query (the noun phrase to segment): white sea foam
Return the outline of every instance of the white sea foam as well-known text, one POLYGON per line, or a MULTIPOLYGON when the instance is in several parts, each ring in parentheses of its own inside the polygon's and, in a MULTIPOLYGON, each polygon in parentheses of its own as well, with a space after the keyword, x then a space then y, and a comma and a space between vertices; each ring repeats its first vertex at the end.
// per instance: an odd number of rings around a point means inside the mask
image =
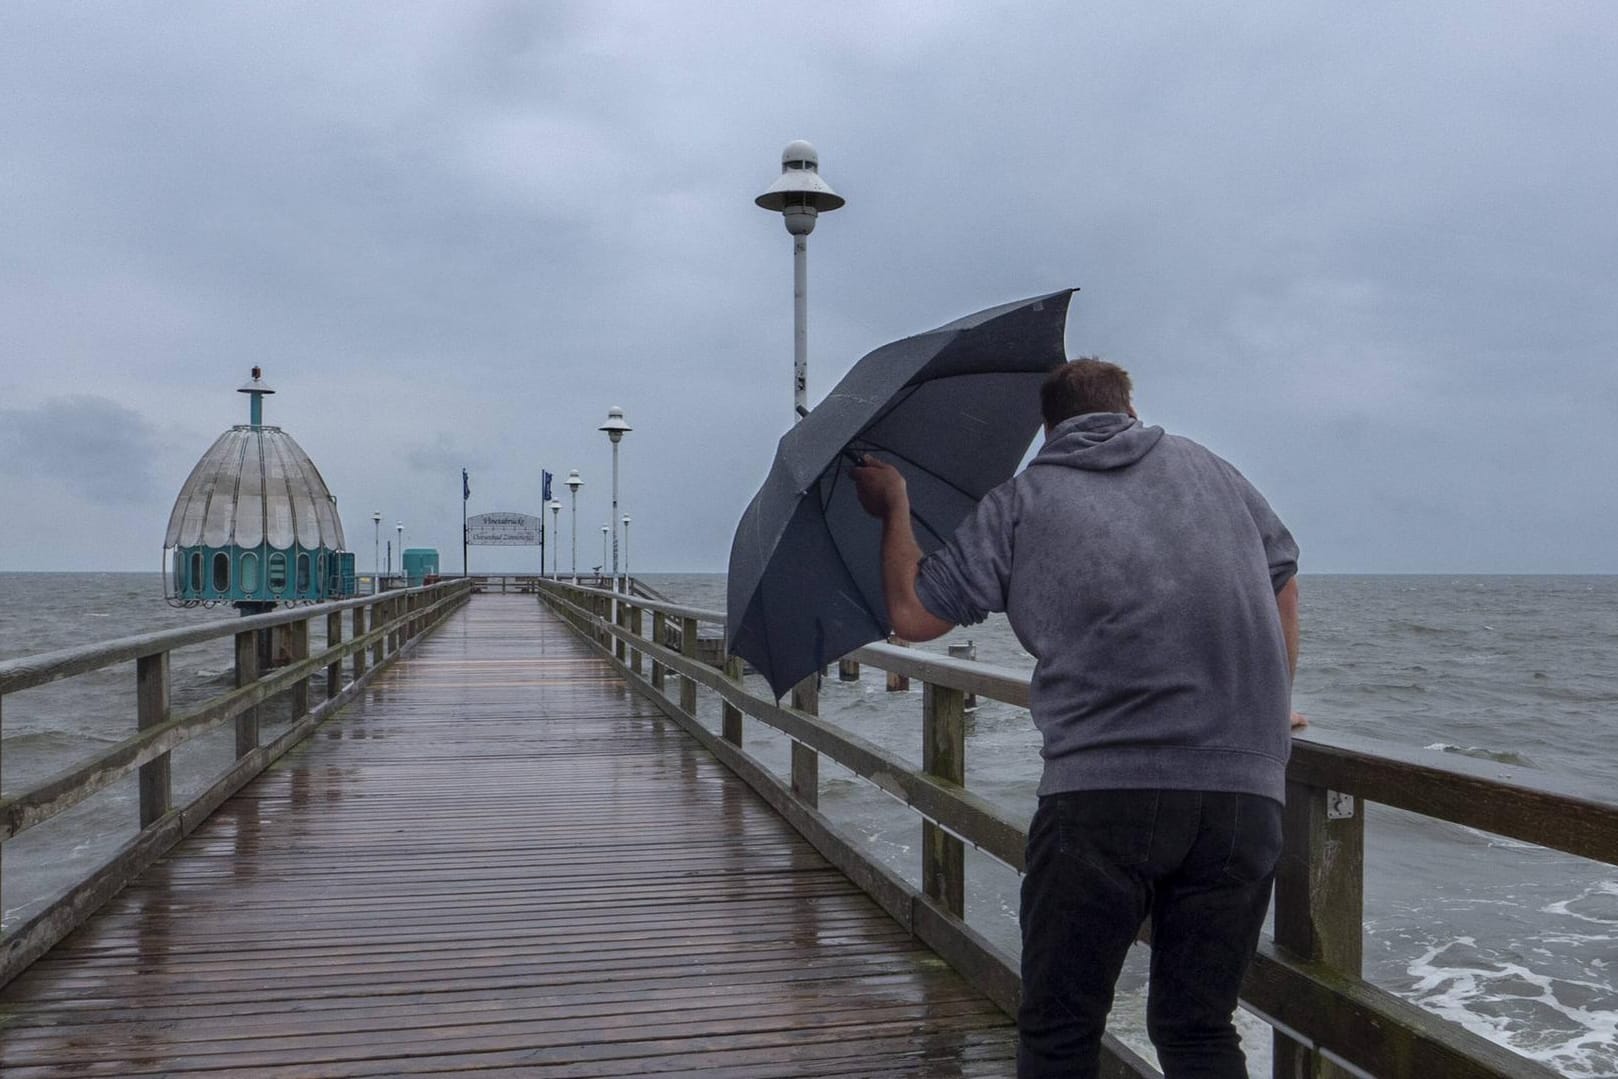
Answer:
POLYGON ((1618 928, 1618 880, 1596 882, 1579 895, 1572 898, 1551 903, 1540 908, 1543 913, 1561 915, 1604 926, 1618 928), (1588 908, 1594 907, 1593 912, 1573 909, 1576 904, 1582 904, 1588 908), (1603 897, 1613 902, 1599 902, 1603 897))
POLYGON ((1505 957, 1486 957, 1478 951, 1475 938, 1464 936, 1434 944, 1409 964, 1409 972, 1417 981, 1410 994, 1419 1004, 1481 1036, 1572 1076, 1612 1075, 1618 1066, 1618 1009, 1602 1005, 1613 997, 1609 982, 1545 976, 1505 957), (1534 1008, 1558 1017, 1553 1023, 1529 1022, 1525 1013, 1534 1008), (1596 1007, 1574 1004, 1563 998, 1571 994, 1595 997, 1596 1007))

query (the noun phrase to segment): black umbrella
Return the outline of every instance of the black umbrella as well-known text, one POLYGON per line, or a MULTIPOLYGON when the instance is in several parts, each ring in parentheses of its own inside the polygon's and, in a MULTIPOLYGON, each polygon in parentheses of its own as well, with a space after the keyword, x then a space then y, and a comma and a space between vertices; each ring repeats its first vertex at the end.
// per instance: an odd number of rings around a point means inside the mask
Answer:
POLYGON ((988 491, 1011 477, 1040 426, 1038 388, 1048 372, 1065 361, 1064 328, 1071 289, 978 312, 932 331, 884 345, 862 358, 816 408, 781 439, 768 476, 739 522, 729 558, 726 647, 764 674, 777 696, 833 659, 889 633, 881 583, 878 524, 860 509, 849 472, 851 451, 873 453, 905 473, 917 538, 925 553, 937 548, 988 491))

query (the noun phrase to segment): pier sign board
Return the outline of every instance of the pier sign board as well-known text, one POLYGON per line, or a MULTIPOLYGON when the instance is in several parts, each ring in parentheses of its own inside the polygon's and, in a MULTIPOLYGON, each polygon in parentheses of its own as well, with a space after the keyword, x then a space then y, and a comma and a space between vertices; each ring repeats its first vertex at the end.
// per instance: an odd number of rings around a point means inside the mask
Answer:
POLYGON ((472 545, 513 546, 543 546, 543 517, 513 512, 491 512, 472 516, 466 519, 466 543, 472 545))

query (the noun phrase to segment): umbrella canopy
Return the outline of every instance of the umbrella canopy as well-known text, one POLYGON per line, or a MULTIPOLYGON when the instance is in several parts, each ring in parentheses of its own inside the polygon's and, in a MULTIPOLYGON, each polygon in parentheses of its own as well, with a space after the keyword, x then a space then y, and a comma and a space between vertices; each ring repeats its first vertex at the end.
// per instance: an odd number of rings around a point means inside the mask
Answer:
POLYGON ((1038 388, 1049 371, 1065 362, 1064 329, 1071 290, 986 309, 934 330, 882 346, 861 359, 817 407, 781 439, 768 476, 739 522, 730 553, 727 595, 726 649, 763 673, 778 697, 804 677, 855 648, 888 635, 889 626, 881 583, 880 525, 859 507, 845 450, 873 453, 905 473, 918 542, 925 553, 937 549, 983 496, 1012 475, 1041 425, 1038 388))

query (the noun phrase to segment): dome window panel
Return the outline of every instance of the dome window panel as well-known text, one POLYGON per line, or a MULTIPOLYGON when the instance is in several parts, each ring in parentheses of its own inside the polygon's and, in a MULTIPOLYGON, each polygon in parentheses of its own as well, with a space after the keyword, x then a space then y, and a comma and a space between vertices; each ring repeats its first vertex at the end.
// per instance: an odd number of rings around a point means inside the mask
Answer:
POLYGON ((286 590, 287 582, 287 566, 286 555, 282 552, 277 551, 270 554, 267 564, 267 574, 269 591, 279 596, 286 590))
POLYGON ((212 564, 212 581, 213 591, 222 596, 229 592, 231 583, 231 560, 228 552, 220 551, 214 554, 212 564))
POLYGON ((307 553, 299 553, 297 557, 296 593, 301 596, 309 593, 312 589, 310 557, 307 553))
POLYGON ((239 584, 240 590, 244 595, 251 596, 259 592, 260 588, 259 556, 253 552, 245 552, 240 556, 239 584))

